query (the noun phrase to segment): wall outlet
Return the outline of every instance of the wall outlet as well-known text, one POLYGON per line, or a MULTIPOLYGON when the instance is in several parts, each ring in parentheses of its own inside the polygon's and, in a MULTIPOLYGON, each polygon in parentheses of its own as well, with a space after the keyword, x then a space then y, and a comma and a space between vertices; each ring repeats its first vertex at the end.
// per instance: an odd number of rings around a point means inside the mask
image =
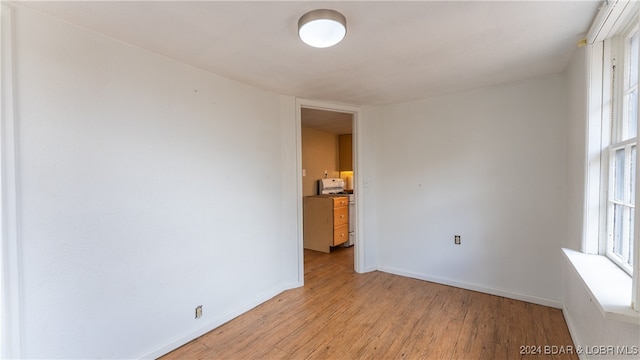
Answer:
POLYGON ((202 317, 202 305, 200 305, 195 308, 195 318, 197 319, 201 317, 202 317))
POLYGON ((461 236, 459 235, 455 235, 454 238, 454 242, 456 245, 460 245, 461 243, 461 236))

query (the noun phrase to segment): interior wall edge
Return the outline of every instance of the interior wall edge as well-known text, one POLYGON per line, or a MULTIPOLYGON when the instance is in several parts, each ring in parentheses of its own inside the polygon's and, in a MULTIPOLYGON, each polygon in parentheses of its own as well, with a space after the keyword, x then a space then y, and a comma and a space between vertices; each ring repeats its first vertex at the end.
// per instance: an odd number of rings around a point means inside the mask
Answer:
MULTIPOLYGON (((568 309, 564 303, 562 310, 563 316, 568 329, 575 348, 584 346, 582 340, 580 339, 578 331, 571 317, 568 309)), ((584 354, 581 353, 577 355, 582 360, 586 359, 584 354)))
POLYGON ((290 281, 298 285, 298 287, 303 286, 304 280, 304 273, 300 272, 301 266, 303 250, 301 244, 302 231, 298 217, 302 204, 299 200, 302 195, 302 186, 297 172, 299 143, 297 145, 297 133, 300 131, 298 127, 296 111, 296 104, 295 97, 286 95, 280 95, 281 147, 281 162, 284 168, 282 173, 281 190, 283 195, 282 200, 282 226, 286 236, 291 237, 293 242, 296 244, 295 250, 295 254, 287 254, 296 258, 296 269, 295 273, 290 275, 288 269, 282 269, 287 275, 287 277, 292 276, 290 281), (294 193, 290 190, 294 188, 294 193))
POLYGON ((0 171, 1 204, 0 229, 2 236, 0 252, 1 286, 0 290, 1 298, 0 317, 1 321, 0 334, 0 358, 20 358, 22 353, 22 341, 23 333, 21 300, 22 296, 21 277, 21 260, 20 243, 18 229, 18 202, 16 142, 17 120, 15 112, 14 59, 14 51, 15 41, 14 37, 13 10, 11 6, 3 4, 0 9, 0 18, 1 34, 0 45, 1 53, 0 66, 1 70, 0 75, 1 92, 0 101, 1 116, 0 131, 0 155, 2 167, 0 171))

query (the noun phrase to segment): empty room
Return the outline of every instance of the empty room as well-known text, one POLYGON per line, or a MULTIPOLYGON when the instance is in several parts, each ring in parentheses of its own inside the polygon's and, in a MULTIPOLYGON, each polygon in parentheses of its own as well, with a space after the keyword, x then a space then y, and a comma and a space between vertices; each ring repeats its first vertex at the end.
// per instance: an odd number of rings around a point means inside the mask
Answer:
POLYGON ((633 359, 640 357, 640 247, 636 211, 638 102, 640 2, 628 1, 2 1, 0 17, 1 296, 0 358, 15 359, 633 359))

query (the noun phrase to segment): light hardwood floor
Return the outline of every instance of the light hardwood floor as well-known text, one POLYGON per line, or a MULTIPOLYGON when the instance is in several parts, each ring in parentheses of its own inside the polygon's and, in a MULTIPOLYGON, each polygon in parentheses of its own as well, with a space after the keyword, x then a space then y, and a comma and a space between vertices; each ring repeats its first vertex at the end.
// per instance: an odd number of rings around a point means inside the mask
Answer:
POLYGON ((163 357, 167 359, 579 359, 575 354, 556 354, 573 346, 562 312, 557 309, 379 272, 357 274, 353 272, 353 248, 337 248, 329 254, 305 250, 305 287, 285 292, 163 357), (543 354, 530 354, 539 350, 543 354))

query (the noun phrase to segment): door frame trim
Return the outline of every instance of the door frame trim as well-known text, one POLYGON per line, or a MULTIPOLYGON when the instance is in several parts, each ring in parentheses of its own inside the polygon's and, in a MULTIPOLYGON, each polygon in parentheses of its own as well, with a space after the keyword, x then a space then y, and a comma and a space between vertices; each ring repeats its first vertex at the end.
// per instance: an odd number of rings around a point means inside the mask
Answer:
POLYGON ((296 98, 296 161, 298 209, 297 214, 298 231, 299 279, 301 283, 304 283, 304 257, 303 236, 302 171, 301 116, 301 108, 307 108, 347 113, 352 114, 352 131, 353 147, 355 151, 354 162, 354 180, 355 212, 356 220, 355 224, 354 249, 354 270, 358 273, 362 273, 366 272, 364 257, 366 245, 365 238, 363 234, 364 229, 363 225, 362 189, 363 189, 361 161, 362 157, 361 144, 361 133, 362 111, 361 107, 357 106, 300 98, 296 98))

